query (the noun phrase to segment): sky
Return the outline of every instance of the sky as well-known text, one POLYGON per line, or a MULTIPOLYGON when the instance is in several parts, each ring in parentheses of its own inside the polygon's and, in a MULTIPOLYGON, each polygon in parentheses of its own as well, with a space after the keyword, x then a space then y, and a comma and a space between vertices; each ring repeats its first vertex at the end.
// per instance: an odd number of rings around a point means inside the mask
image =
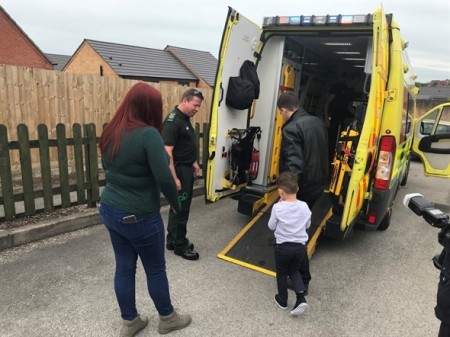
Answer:
POLYGON ((19 0, 0 0, 0 4, 13 19, 43 52, 64 55, 72 55, 82 42, 87 39, 159 49, 163 49, 168 45, 206 51, 217 57, 229 6, 260 26, 264 16, 290 15, 367 14, 382 6, 386 13, 392 13, 395 21, 399 24, 404 39, 409 41, 408 54, 414 72, 419 76, 415 81, 424 82, 435 80, 450 79, 450 0, 388 0, 382 1, 362 0, 188 0, 19 0))

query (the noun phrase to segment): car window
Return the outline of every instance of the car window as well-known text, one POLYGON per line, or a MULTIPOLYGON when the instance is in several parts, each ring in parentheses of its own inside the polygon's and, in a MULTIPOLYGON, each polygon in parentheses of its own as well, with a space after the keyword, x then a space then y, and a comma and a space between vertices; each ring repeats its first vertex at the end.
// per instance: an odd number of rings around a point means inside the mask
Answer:
POLYGON ((431 120, 427 119, 422 121, 421 120, 420 129, 420 133, 423 135, 431 135, 431 132, 433 128, 434 124, 434 120, 431 120))
POLYGON ((435 135, 444 134, 450 134, 450 106, 445 106, 442 111, 439 121, 436 120, 440 111, 437 109, 427 116, 427 118, 421 121, 419 132, 423 135, 428 135, 437 134, 435 135))
POLYGON ((435 134, 450 134, 450 106, 444 106, 439 123, 437 126, 435 134))
POLYGON ((420 126, 419 132, 423 135, 431 135, 432 130, 436 120, 440 111, 440 109, 434 109, 425 119, 421 121, 420 126))
POLYGON ((437 127, 436 130, 435 134, 450 134, 450 122, 448 125, 447 123, 449 122, 441 121, 437 127))

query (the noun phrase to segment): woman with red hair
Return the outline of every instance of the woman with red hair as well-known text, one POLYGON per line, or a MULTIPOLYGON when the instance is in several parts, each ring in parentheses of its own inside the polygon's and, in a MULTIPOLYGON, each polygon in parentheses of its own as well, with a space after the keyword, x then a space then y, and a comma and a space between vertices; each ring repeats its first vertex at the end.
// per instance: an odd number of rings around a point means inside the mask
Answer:
POLYGON ((120 336, 133 336, 148 324, 148 318, 139 316, 136 308, 135 293, 135 285, 137 258, 140 258, 146 274, 148 290, 160 317, 158 332, 164 334, 186 327, 191 323, 190 315, 176 313, 171 303, 164 253, 165 231, 160 212, 160 191, 164 194, 172 209, 177 213, 180 209, 176 186, 169 167, 169 159, 161 137, 162 123, 162 100, 160 92, 149 84, 137 83, 129 90, 114 116, 102 133, 99 144, 102 156, 102 163, 106 173, 106 185, 101 195, 100 216, 109 232, 115 256, 116 266, 114 286, 123 321, 120 336))

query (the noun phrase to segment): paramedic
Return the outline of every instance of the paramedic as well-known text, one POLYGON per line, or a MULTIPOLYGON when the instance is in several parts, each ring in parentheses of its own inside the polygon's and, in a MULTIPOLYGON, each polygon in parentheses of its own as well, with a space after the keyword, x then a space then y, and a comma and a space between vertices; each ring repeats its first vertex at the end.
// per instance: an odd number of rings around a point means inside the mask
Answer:
POLYGON ((200 168, 197 161, 197 149, 195 132, 190 122, 190 118, 194 116, 199 110, 204 99, 201 91, 192 88, 185 91, 182 96, 181 102, 167 116, 164 122, 162 134, 166 150, 170 158, 170 167, 178 189, 178 196, 181 206, 181 212, 175 213, 170 209, 168 223, 166 249, 173 250, 176 255, 188 260, 197 260, 200 256, 194 249, 194 245, 190 243, 186 236, 187 232, 187 226, 192 198, 194 178, 200 175, 200 168))

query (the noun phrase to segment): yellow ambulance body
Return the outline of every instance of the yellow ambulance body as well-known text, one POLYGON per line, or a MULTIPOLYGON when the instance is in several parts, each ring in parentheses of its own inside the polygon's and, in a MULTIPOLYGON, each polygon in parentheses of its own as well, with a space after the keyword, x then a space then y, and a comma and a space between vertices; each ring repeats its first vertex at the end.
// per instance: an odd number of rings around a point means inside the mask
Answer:
POLYGON ((207 202, 215 202, 226 196, 235 196, 239 201, 239 211, 253 216, 263 207, 276 200, 274 183, 278 175, 278 165, 283 121, 276 107, 277 98, 284 91, 289 90, 297 94, 304 109, 310 113, 321 117, 329 88, 349 73, 358 73, 361 79, 357 90, 362 93, 362 98, 354 102, 357 114, 340 133, 331 167, 330 188, 323 192, 330 199, 329 210, 318 229, 330 237, 345 239, 355 227, 367 230, 385 229, 389 226, 393 201, 399 186, 406 184, 409 166, 409 155, 414 133, 415 99, 418 92, 414 82, 415 77, 405 51, 407 44, 401 36, 399 27, 391 14, 386 15, 381 7, 371 14, 357 15, 301 15, 265 17, 261 27, 247 19, 230 7, 223 34, 211 112, 206 161, 205 195, 207 202), (230 78, 238 76, 240 68, 247 59, 255 64, 260 86, 259 96, 249 108, 240 110, 227 105, 227 97, 230 78), (246 135, 252 138, 250 142, 242 142, 246 135), (253 158, 237 158, 243 154, 248 157, 250 152, 253 158), (247 167, 257 167, 256 173, 247 167), (246 145, 254 149, 243 149, 246 145))

